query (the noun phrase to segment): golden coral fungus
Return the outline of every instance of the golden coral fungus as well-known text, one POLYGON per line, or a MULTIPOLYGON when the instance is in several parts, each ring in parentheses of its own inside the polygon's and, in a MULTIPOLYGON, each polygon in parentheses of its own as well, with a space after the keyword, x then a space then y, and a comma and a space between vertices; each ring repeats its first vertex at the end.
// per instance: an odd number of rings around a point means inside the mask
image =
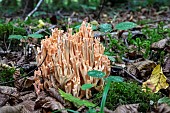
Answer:
POLYGON ((37 94, 42 88, 43 90, 42 84, 46 90, 50 87, 59 88, 63 89, 66 93, 71 93, 73 96, 81 98, 85 95, 87 99, 91 97, 91 89, 83 90, 81 89, 81 85, 86 84, 92 84, 94 85, 96 90, 100 90, 102 89, 104 84, 103 79, 98 78, 94 78, 87 75, 88 70, 98 70, 106 73, 106 76, 108 76, 110 72, 110 61, 107 56, 103 55, 105 49, 101 43, 100 45, 100 42, 98 38, 93 38, 93 33, 90 24, 87 25, 86 22, 83 22, 78 33, 72 34, 72 29, 68 29, 70 30, 66 33, 63 33, 63 30, 60 30, 56 29, 52 30, 52 36, 48 37, 45 39, 41 41, 41 48, 38 48, 38 54, 36 59, 39 66, 43 60, 46 55, 46 58, 42 65, 39 67, 38 71, 35 71, 35 78, 36 82, 34 84, 37 94), (40 82, 40 79, 42 79, 43 82, 40 82))

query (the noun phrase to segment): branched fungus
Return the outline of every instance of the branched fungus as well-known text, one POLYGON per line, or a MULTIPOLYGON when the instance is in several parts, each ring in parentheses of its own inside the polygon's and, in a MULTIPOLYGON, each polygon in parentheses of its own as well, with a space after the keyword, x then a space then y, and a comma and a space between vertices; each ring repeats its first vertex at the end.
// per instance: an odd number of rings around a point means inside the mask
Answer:
POLYGON ((60 88, 66 92, 67 93, 71 93, 73 96, 81 98, 85 96, 90 99, 91 95, 91 89, 83 90, 81 89, 81 85, 86 84, 93 84, 95 89, 99 91, 103 88, 104 83, 102 79, 98 78, 94 78, 87 75, 87 72, 91 70, 98 70, 106 73, 106 77, 109 75, 110 71, 110 61, 107 56, 103 55, 104 53, 104 49, 105 49, 101 43, 100 44, 99 38, 94 38, 91 26, 85 22, 83 22, 78 33, 72 34, 72 29, 69 29, 67 33, 65 33, 61 30, 56 29, 52 30, 52 36, 48 37, 47 37, 41 41, 41 48, 38 48, 38 54, 36 59, 38 64, 39 65, 43 60, 46 55, 46 58, 42 65, 39 67, 38 71, 35 71, 35 81, 34 86, 38 94, 39 90, 48 89, 49 87, 60 88))

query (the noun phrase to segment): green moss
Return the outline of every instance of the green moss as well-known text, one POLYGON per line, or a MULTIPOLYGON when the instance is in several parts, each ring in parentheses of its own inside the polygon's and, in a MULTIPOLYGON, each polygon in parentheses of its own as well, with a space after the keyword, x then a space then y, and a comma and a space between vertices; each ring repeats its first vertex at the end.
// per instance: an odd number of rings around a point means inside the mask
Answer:
MULTIPOLYGON (((16 69, 15 68, 1 67, 0 68, 0 83, 8 82, 9 81, 13 80, 13 74, 15 73, 16 69)), ((13 83, 8 83, 10 84, 6 84, 4 85, 13 86, 13 83)))
MULTIPOLYGON (((112 83, 109 90, 106 102, 106 107, 110 109, 115 110, 119 105, 132 104, 138 103, 140 104, 139 111, 141 111, 145 112, 151 109, 150 101, 157 102, 157 101, 160 97, 160 95, 159 94, 155 94, 147 92, 146 93, 141 90, 142 88, 135 83, 130 83, 123 82, 119 83, 112 83)), ((99 103, 102 97, 102 92, 101 92, 97 94, 94 100, 93 99, 93 103, 99 103)))

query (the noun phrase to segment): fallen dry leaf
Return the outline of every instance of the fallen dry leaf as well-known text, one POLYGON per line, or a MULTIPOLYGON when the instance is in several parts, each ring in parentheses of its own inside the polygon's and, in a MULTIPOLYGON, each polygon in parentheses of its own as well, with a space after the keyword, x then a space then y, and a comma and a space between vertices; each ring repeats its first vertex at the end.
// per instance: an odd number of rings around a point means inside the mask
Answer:
POLYGON ((170 106, 169 106, 166 104, 162 104, 158 106, 157 109, 157 113, 170 113, 170 106))
POLYGON ((165 61, 165 65, 164 72, 168 72, 166 73, 170 72, 170 57, 165 61))
POLYGON ((149 60, 143 60, 145 61, 134 62, 136 63, 131 63, 131 64, 127 66, 127 70, 129 73, 134 75, 138 77, 137 78, 144 80, 143 79, 145 80, 144 77, 147 78, 148 78, 148 73, 151 74, 151 72, 156 65, 153 61, 149 60))
POLYGON ((169 40, 170 42, 170 38, 166 38, 161 40, 157 42, 156 42, 151 45, 151 48, 158 49, 163 49, 168 42, 169 40))
POLYGON ((66 108, 61 104, 61 103, 56 101, 54 98, 50 97, 46 97, 45 99, 47 102, 41 107, 48 109, 53 110, 51 111, 57 110, 61 110, 61 113, 68 113, 67 110, 62 110, 66 108))
POLYGON ((65 103, 64 99, 62 98, 58 91, 59 90, 57 90, 54 88, 49 88, 49 90, 46 90, 49 92, 50 96, 54 97, 56 99, 63 104, 65 103))
POLYGON ((19 95, 19 94, 16 88, 11 87, 7 86, 0 86, 0 92, 1 94, 5 94, 10 95, 14 97, 18 97, 19 95))
POLYGON ((156 93, 161 89, 166 89, 169 85, 166 81, 167 79, 165 75, 163 74, 161 66, 158 64, 153 70, 150 78, 145 82, 144 82, 142 86, 144 91, 146 91, 146 87, 150 88, 152 91, 152 92, 156 93))
POLYGON ((9 96, 4 94, 1 94, 0 92, 0 107, 4 106, 8 101, 9 100, 9 96))
POLYGON ((118 106, 114 112, 112 113, 138 113, 138 110, 139 104, 130 104, 126 105, 122 105, 118 106))
POLYGON ((32 112, 30 113, 34 112, 34 110, 35 102, 30 100, 25 100, 27 101, 23 101, 23 102, 18 105, 20 105, 26 107, 23 109, 27 109, 25 110, 32 112))
POLYGON ((15 106, 4 106, 0 108, 0 113, 32 113, 30 112, 28 110, 27 111, 23 105, 19 105, 15 106))
POLYGON ((36 93, 34 92, 28 92, 28 94, 25 90, 25 92, 21 92, 20 95, 19 99, 23 100, 24 101, 29 100, 33 100, 37 98, 36 93))

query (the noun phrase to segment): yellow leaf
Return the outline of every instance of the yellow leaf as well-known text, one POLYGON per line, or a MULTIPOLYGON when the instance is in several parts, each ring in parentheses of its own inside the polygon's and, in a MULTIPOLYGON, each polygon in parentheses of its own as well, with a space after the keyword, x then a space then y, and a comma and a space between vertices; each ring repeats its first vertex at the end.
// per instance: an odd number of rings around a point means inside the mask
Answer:
POLYGON ((38 27, 40 28, 44 26, 46 24, 41 20, 37 21, 39 22, 38 27))
POLYGON ((153 69, 151 77, 145 82, 144 82, 142 86, 144 91, 146 91, 146 87, 150 88, 152 91, 152 92, 156 93, 161 89, 166 89, 169 85, 166 81, 167 79, 165 75, 163 74, 161 66, 159 64, 153 69))
POLYGON ((90 24, 98 26, 98 24, 99 26, 98 21, 94 20, 90 22, 90 24))

